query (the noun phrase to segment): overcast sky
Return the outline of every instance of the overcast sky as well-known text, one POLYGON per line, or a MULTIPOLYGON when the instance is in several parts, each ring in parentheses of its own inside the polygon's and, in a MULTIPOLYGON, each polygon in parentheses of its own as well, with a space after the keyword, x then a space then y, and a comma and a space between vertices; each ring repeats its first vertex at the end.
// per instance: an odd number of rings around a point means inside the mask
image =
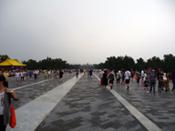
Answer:
POLYGON ((145 59, 149 58, 155 55, 162 58, 163 54, 171 53, 175 54, 175 0, 0 0, 0 54, 8 54, 10 57, 22 60, 26 60, 30 58, 39 60, 48 56, 54 58, 59 57, 71 63, 95 63, 104 62, 107 56, 122 56, 127 55, 131 56, 135 59, 141 57, 145 59))

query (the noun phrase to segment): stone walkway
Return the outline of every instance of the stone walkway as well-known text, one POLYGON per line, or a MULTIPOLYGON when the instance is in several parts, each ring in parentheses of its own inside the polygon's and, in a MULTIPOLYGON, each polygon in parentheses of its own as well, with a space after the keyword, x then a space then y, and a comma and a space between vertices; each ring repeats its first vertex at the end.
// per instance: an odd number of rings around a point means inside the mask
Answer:
POLYGON ((69 79, 73 77, 75 75, 73 74, 65 74, 63 78, 61 80, 59 79, 54 79, 44 82, 40 84, 35 85, 26 87, 16 91, 18 98, 19 96, 19 100, 18 102, 14 102, 15 109, 16 108, 18 108, 23 105, 31 101, 47 92, 53 89, 57 86, 65 82, 69 79))
POLYGON ((127 100, 141 112, 146 115, 146 116, 160 127, 164 130, 162 131, 174 131, 175 129, 175 101, 174 103, 175 97, 175 92, 168 92, 156 93, 156 95, 144 93, 143 87, 139 87, 136 83, 137 82, 133 82, 132 81, 131 86, 129 93, 128 94, 126 90, 123 86, 119 85, 115 85, 114 87, 114 91, 115 90, 127 100))
MULTIPOLYGON (((40 124, 47 114, 49 114, 53 109, 70 90, 75 84, 76 83, 78 82, 82 75, 81 74, 79 78, 74 77, 60 85, 57 86, 53 89, 40 96, 24 105, 18 108, 17 108, 16 112, 17 120, 17 124, 16 128, 13 129, 15 131, 32 131, 36 129, 39 124, 40 124)), ((9 128, 8 127, 7 131, 11 131, 13 130, 9 128)))
POLYGON ((92 79, 88 79, 85 75, 73 88, 54 109, 48 116, 40 125, 36 130, 37 131, 143 131, 146 129, 119 103, 116 99, 107 89, 99 87, 97 79, 94 76, 92 79))
MULTIPOLYGON (((37 128, 28 128, 28 131, 35 131, 100 131, 146 131, 145 127, 141 123, 141 121, 137 120, 132 113, 126 109, 112 93, 113 92, 117 92, 119 94, 127 101, 145 116, 149 119, 164 131, 174 131, 175 127, 175 92, 163 92, 160 94, 156 93, 156 95, 144 93, 143 87, 139 87, 135 82, 131 82, 131 87, 129 92, 126 91, 125 87, 119 84, 115 84, 112 92, 107 89, 99 86, 99 82, 96 77, 89 78, 85 75, 76 83, 68 93, 64 98, 62 92, 64 88, 66 89, 67 87, 59 87, 60 85, 64 84, 72 78, 76 74, 72 74, 65 74, 63 80, 54 79, 37 84, 38 85, 27 86, 24 88, 17 90, 17 94, 20 99, 20 101, 14 103, 15 107, 17 110, 17 114, 21 114, 23 112, 18 109, 24 109, 25 113, 30 114, 32 109, 34 109, 35 113, 40 112, 39 114, 42 116, 38 122, 37 120, 33 127, 37 128), (37 107, 35 110, 35 104, 40 98, 44 103, 40 102, 42 105, 46 102, 51 101, 49 99, 56 99, 57 97, 61 98, 59 102, 54 100, 54 106, 50 107, 48 106, 50 109, 37 107), (47 101, 42 100, 42 96, 44 96, 47 95, 47 99, 43 98, 47 101), (52 92, 56 96, 52 98, 52 92), (45 109, 47 115, 43 114, 45 109), (49 91, 50 92, 51 98, 49 95, 49 91), (27 108, 28 104, 30 109, 27 108), (53 109, 51 112, 48 110, 53 109), (30 107, 34 106, 34 108, 30 107)), ((17 116, 17 120, 23 120, 26 115, 21 115, 17 116)), ((21 84, 31 84, 36 81, 29 81, 21 84)), ((25 121, 25 124, 30 125, 31 121, 25 121)))

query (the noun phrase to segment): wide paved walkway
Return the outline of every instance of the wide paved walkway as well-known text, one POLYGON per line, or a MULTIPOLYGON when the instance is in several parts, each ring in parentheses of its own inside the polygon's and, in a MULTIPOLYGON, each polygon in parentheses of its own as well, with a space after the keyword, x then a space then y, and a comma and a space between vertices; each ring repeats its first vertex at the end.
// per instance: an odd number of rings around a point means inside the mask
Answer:
POLYGON ((160 94, 157 93, 156 95, 144 93, 143 88, 138 86, 135 82, 131 82, 131 87, 128 93, 124 87, 125 86, 114 84, 114 87, 112 91, 107 88, 99 86, 99 82, 97 77, 88 78, 86 74, 76 78, 74 73, 72 74, 66 74, 62 80, 56 79, 45 80, 37 81, 25 81, 24 87, 16 90, 20 100, 14 104, 16 109, 17 117, 17 127, 14 129, 7 128, 9 129, 6 131, 147 131, 174 131, 175 127, 175 92, 163 92, 160 94))
POLYGON ((119 103, 116 99, 108 90, 104 88, 100 88, 98 85, 98 81, 94 76, 91 80, 86 76, 84 76, 72 89, 54 109, 40 125, 36 130, 37 131, 117 131, 115 130, 122 131, 143 131, 146 129, 119 103))

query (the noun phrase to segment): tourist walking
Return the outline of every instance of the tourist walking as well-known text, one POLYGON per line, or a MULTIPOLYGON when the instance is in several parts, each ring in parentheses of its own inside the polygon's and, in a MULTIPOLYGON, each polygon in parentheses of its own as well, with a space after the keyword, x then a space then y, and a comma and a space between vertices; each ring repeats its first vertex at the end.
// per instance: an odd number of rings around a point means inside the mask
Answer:
POLYGON ((174 91, 175 89, 175 71, 173 71, 172 76, 172 80, 173 86, 172 91, 174 91))
POLYGON ((123 71, 121 72, 122 78, 121 85, 124 85, 125 83, 125 72, 123 71))
POLYGON ((79 70, 77 68, 76 70, 76 78, 78 78, 79 74, 79 70))
POLYGON ((158 83, 158 91, 160 94, 163 89, 164 84, 163 79, 163 75, 162 71, 160 71, 157 73, 158 83))
POLYGON ((144 84, 145 72, 143 69, 141 72, 141 83, 140 83, 142 87, 144 84))
POLYGON ((108 76, 107 70, 104 70, 104 72, 102 78, 102 82, 105 87, 108 85, 108 80, 107 76, 108 76))
POLYGON ((59 70, 59 79, 62 79, 63 78, 63 74, 64 74, 62 70, 59 70))
POLYGON ((2 75, 0 75, 0 131, 6 131, 6 128, 10 121, 10 111, 11 99, 18 100, 16 96, 16 95, 15 91, 10 90, 6 87, 4 86, 4 82, 6 81, 4 76, 2 75))
POLYGON ((155 92, 156 80, 156 75, 155 70, 151 70, 149 78, 150 84, 150 92, 151 94, 153 89, 153 93, 155 96, 155 92))
POLYGON ((89 77, 92 78, 93 72, 93 70, 91 68, 89 71, 89 77))
POLYGON ((141 76, 139 72, 136 72, 136 80, 139 87, 140 81, 141 76))
POLYGON ((129 83, 130 85, 131 72, 128 70, 126 70, 124 74, 125 84, 128 91, 129 91, 129 86, 130 88, 129 83))
POLYGON ((103 81, 102 80, 104 71, 102 70, 100 70, 99 75, 100 81, 100 85, 103 85, 103 81))
POLYGON ((169 81, 169 75, 166 73, 164 73, 163 76, 163 83, 165 90, 165 92, 169 91, 169 83, 170 79, 169 81))
POLYGON ((147 93, 149 93, 149 88, 148 90, 149 82, 148 78, 147 73, 144 73, 143 84, 144 82, 144 91, 147 93))
POLYGON ((119 84, 121 82, 122 74, 120 70, 119 70, 116 75, 116 83, 119 84))
POLYGON ((33 74, 34 76, 35 81, 38 77, 39 71, 35 70, 33 74))
POLYGON ((26 72, 22 71, 20 73, 21 80, 24 81, 24 77, 25 73, 26 72))
POLYGON ((112 71, 110 71, 108 75, 108 80, 110 88, 111 90, 113 88, 114 76, 114 72, 112 71))

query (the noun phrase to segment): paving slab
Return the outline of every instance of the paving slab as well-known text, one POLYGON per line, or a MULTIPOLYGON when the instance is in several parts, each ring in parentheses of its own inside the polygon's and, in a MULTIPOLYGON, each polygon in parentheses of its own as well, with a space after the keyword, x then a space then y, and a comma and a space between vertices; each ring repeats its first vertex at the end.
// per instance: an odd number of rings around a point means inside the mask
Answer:
POLYGON ((44 80, 48 79, 43 76, 45 75, 41 73, 36 80, 33 78, 28 78, 24 80, 20 80, 17 82, 15 77, 9 77, 8 80, 9 84, 9 88, 15 88, 20 86, 24 86, 25 85, 34 83, 44 80))
POLYGON ((134 81, 130 83, 132 84, 131 85, 130 90, 131 91, 127 92, 125 87, 124 86, 119 84, 115 85, 114 86, 114 90, 116 91, 123 97, 128 101, 152 121, 158 125, 164 131, 174 131, 175 129, 175 101, 174 103, 175 97, 175 93, 170 91, 171 92, 166 92, 158 93, 157 91, 155 95, 150 93, 145 93, 144 89, 140 86, 134 81))
POLYGON ((51 90, 59 85, 63 83, 74 76, 74 74, 67 74, 61 79, 54 79, 47 81, 44 82, 39 84, 30 86, 17 90, 16 91, 17 95, 19 99, 19 101, 15 102, 13 102, 16 109, 24 105, 38 97, 51 90))
POLYGON ((75 84, 82 76, 81 74, 79 78, 74 77, 71 79, 53 89, 46 93, 38 97, 34 100, 17 109, 16 111, 17 119, 17 127, 13 129, 9 128, 8 127, 7 131, 34 131, 38 125, 51 111, 61 100, 70 90, 75 84))
POLYGON ((94 76, 91 80, 86 76, 84 76, 71 90, 54 109, 47 117, 46 119, 42 121, 42 122, 35 131, 144 131, 146 130, 128 111, 107 89, 99 87, 98 83, 99 83, 97 79, 94 76))

